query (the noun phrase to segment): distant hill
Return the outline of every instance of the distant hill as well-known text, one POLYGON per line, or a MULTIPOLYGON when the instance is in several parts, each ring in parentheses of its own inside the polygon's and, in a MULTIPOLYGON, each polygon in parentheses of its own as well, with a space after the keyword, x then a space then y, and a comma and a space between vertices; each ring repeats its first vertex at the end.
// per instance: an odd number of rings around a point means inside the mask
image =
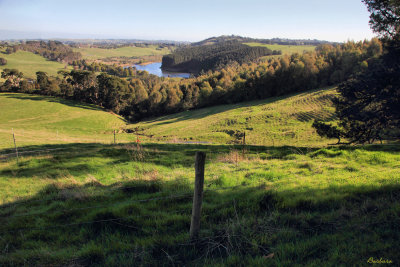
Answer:
POLYGON ((252 42, 256 40, 257 39, 247 37, 243 37, 234 35, 222 35, 224 36, 215 37, 211 37, 201 41, 193 43, 190 45, 195 46, 209 45, 216 44, 226 42, 231 42, 233 41, 241 43, 246 42, 252 42))
POLYGON ((331 42, 322 40, 312 39, 314 40, 308 39, 289 39, 281 38, 263 39, 259 39, 255 38, 245 37, 234 35, 223 35, 221 36, 208 38, 202 41, 193 43, 190 45, 195 46, 209 45, 221 43, 229 41, 235 41, 241 43, 253 43, 251 42, 268 44, 287 45, 311 45, 316 46, 322 44, 338 44, 335 42, 331 42))
POLYGON ((231 62, 236 62, 240 64, 246 63, 267 55, 280 54, 280 51, 273 51, 265 47, 255 46, 254 47, 248 46, 238 42, 238 40, 231 40, 227 41, 223 41, 205 45, 191 46, 184 48, 178 49, 171 54, 163 56, 162 61, 162 70, 183 72, 198 73, 201 71, 215 70, 224 66, 231 62))
POLYGON ((222 36, 208 38, 202 41, 193 43, 189 45, 183 46, 170 54, 163 56, 162 63, 162 69, 167 71, 188 72, 196 74, 202 71, 215 70, 223 67, 230 62, 236 62, 240 64, 246 63, 268 55, 278 55, 282 54, 281 49, 273 49, 280 46, 301 46, 301 49, 290 49, 296 51, 310 50, 309 46, 313 51, 316 45, 331 43, 327 41, 313 40, 306 40, 298 39, 298 40, 274 38, 275 39, 258 39, 233 35, 224 35, 222 36), (251 49, 247 48, 248 44, 252 44, 251 49), (267 48, 263 50, 259 48, 267 48))

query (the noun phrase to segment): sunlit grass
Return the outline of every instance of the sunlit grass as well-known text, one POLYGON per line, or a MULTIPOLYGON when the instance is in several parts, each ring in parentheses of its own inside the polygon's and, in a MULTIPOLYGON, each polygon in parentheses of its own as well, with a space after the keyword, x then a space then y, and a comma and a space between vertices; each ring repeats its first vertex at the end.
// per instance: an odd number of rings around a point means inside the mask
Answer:
POLYGON ((41 71, 45 72, 50 76, 58 76, 57 72, 60 70, 71 70, 71 67, 61 63, 55 61, 51 61, 39 55, 37 55, 31 52, 23 51, 17 51, 16 53, 8 54, 4 54, 0 53, 0 57, 7 59, 7 64, 3 66, 0 66, 0 73, 4 69, 8 68, 9 69, 17 69, 24 74, 24 77, 31 78, 36 78, 36 72, 41 71))
POLYGON ((157 49, 159 46, 152 45, 147 47, 132 47, 132 46, 113 49, 95 48, 73 48, 74 52, 80 52, 84 58, 93 60, 97 59, 101 59, 111 57, 136 57, 154 55, 163 55, 171 52, 168 48, 157 49))

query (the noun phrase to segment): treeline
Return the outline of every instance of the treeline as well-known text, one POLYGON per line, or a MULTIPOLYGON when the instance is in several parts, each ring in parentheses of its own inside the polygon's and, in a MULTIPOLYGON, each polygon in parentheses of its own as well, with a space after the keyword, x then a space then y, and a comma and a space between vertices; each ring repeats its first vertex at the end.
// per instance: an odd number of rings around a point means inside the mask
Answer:
POLYGON ((31 52, 42 56, 48 59, 53 61, 64 62, 69 63, 75 60, 78 60, 82 58, 82 56, 79 52, 75 52, 68 46, 58 41, 47 41, 49 42, 41 41, 27 41, 15 46, 17 50, 18 49, 31 52))
POLYGON ((259 63, 239 64, 233 63, 218 71, 209 71, 195 78, 177 80, 150 75, 146 72, 137 72, 135 76, 128 79, 124 79, 104 73, 96 76, 94 72, 85 70, 74 70, 70 72, 61 71, 62 78, 51 78, 41 72, 35 82, 31 84, 15 79, 21 79, 20 75, 9 76, 3 72, 2 77, 7 81, 0 87, 1 91, 17 91, 59 96, 102 106, 124 116, 131 121, 136 121, 146 117, 154 116, 225 103, 233 103, 281 95, 339 83, 345 80, 351 75, 366 69, 370 61, 382 54, 382 45, 377 38, 370 41, 358 42, 348 42, 342 45, 320 45, 315 52, 308 52, 275 58, 259 63))
POLYGON ((200 71, 216 70, 222 68, 232 61, 241 64, 253 61, 263 56, 275 54, 280 54, 280 51, 273 51, 265 47, 252 47, 233 41, 229 42, 218 43, 210 45, 194 46, 179 49, 170 54, 163 56, 162 63, 162 69, 170 71, 177 71, 195 73, 200 73, 200 71))

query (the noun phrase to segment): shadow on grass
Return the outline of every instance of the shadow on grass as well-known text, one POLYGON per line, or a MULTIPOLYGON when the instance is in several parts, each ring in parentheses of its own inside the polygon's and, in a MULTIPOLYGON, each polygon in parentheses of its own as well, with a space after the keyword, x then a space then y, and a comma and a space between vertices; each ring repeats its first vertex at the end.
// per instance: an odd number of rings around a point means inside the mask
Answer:
POLYGON ((50 184, 35 196, 22 202, 16 202, 0 206, 0 247, 5 249, 0 257, 0 264, 19 263, 35 265, 67 265, 73 263, 77 265, 125 266, 142 265, 159 266, 169 262, 173 265, 192 265, 215 264, 221 261, 229 261, 232 256, 239 257, 237 263, 254 265, 254 258, 259 258, 259 266, 274 266, 282 263, 287 266, 299 263, 303 265, 317 265, 322 262, 325 266, 354 265, 371 257, 384 257, 397 262, 400 258, 397 252, 396 245, 400 237, 398 226, 400 222, 398 203, 400 199, 400 185, 389 185, 382 187, 344 186, 339 188, 292 190, 273 192, 263 187, 239 187, 218 191, 205 191, 200 236, 197 242, 190 242, 188 236, 192 203, 192 185, 179 181, 139 180, 119 183, 106 186, 94 181, 81 185, 70 185, 50 184), (276 254, 274 258, 265 258, 270 253, 276 254), (153 199, 145 202, 138 202, 142 199, 153 199), (339 258, 336 251, 341 251, 339 258))

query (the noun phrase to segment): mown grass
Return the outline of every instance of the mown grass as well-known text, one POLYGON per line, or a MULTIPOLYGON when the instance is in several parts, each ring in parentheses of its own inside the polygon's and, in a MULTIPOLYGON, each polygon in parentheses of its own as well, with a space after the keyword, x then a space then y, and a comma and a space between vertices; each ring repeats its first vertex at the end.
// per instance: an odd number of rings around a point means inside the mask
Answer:
MULTIPOLYGON (((24 77, 29 78, 36 78, 36 71, 42 71, 46 72, 50 76, 58 76, 57 72, 60 70, 65 70, 65 65, 61 63, 53 61, 50 61, 39 55, 30 52, 24 51, 17 51, 16 53, 6 54, 0 53, 0 57, 7 59, 7 64, 3 66, 0 66, 0 73, 4 69, 8 68, 11 69, 17 69, 24 74, 24 77)), ((71 70, 70 65, 66 69, 71 70)))
POLYGON ((152 45, 147 47, 123 47, 114 49, 92 48, 73 48, 74 52, 80 52, 84 58, 92 60, 108 58, 115 57, 138 57, 152 55, 163 55, 171 52, 168 48, 157 49, 159 46, 152 45))
POLYGON ((337 94, 335 88, 320 89, 281 97, 270 98, 263 100, 227 105, 223 105, 183 112, 147 120, 131 125, 131 129, 138 127, 144 135, 154 135, 158 140, 167 141, 175 140, 182 141, 197 141, 221 143, 231 143, 237 141, 237 132, 246 133, 246 143, 256 145, 266 145, 270 146, 277 145, 316 146, 325 145, 330 141, 319 137, 311 126, 314 119, 335 120, 332 98, 337 94))
POLYGON ((369 257, 389 259, 397 264, 400 259, 396 249, 400 235, 398 228, 400 221, 400 194, 399 173, 400 147, 395 145, 354 147, 315 148, 289 146, 283 147, 248 146, 243 155, 241 146, 213 145, 147 144, 138 151, 136 145, 67 144, 60 146, 67 150, 23 157, 18 166, 12 157, 0 163, 1 194, 0 225, 0 265, 65 265, 134 266, 184 265, 231 266, 365 266, 369 257), (188 237, 194 174, 194 151, 206 151, 205 193, 200 236, 198 242, 190 242, 188 237), (137 202, 141 199, 169 197, 177 197, 137 202))
POLYGON ((252 42, 254 43, 243 43, 249 46, 255 46, 266 47, 272 50, 281 50, 282 52, 282 54, 289 54, 297 53, 301 54, 305 51, 314 51, 316 47, 317 46, 307 45, 288 45, 268 44, 258 43, 252 42))

